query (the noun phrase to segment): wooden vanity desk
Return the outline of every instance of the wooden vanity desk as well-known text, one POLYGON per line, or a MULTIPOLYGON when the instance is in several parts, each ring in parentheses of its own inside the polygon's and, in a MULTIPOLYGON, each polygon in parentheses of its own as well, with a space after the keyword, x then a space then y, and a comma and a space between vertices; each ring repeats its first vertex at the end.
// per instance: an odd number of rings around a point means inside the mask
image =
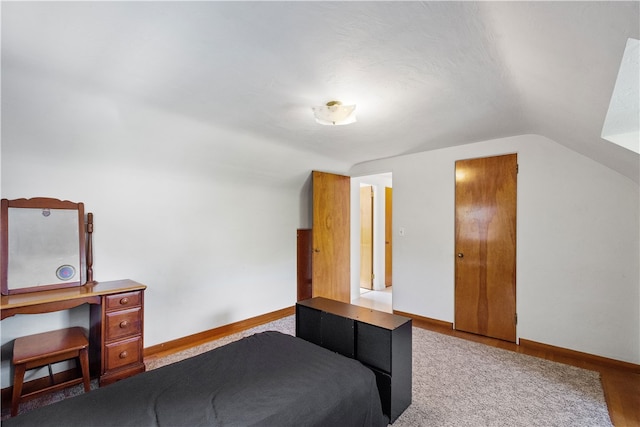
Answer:
POLYGON ((31 314, 46 313, 70 309, 86 303, 90 304, 89 358, 92 377, 98 377, 100 386, 146 371, 143 361, 143 318, 145 285, 127 279, 107 282, 95 282, 81 286, 50 290, 5 295, 1 295, 0 313, 2 319, 19 314, 31 314))

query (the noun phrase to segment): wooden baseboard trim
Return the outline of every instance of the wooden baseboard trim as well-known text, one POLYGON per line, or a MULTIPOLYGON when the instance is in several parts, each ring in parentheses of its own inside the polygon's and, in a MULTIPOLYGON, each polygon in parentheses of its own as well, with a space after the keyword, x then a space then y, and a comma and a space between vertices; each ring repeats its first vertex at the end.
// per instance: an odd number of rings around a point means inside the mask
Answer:
POLYGON ((269 313, 212 329, 188 336, 145 348, 144 355, 144 359, 161 357, 211 341, 226 336, 289 316, 295 314, 295 307, 292 306, 269 313))
MULTIPOLYGON (((498 347, 525 354, 534 355, 544 354, 543 358, 560 362, 567 363, 578 366, 596 366, 608 369, 622 370, 638 374, 640 373, 640 365, 559 347, 520 338, 518 344, 498 341, 499 343, 498 347)), ((414 326, 445 334, 467 339, 482 343, 493 339, 460 331, 453 329, 453 323, 420 316, 410 313, 394 310, 394 314, 400 315, 411 318, 414 326)))
POLYGON ((419 327, 422 325, 429 327, 429 329, 453 330, 453 323, 417 315, 405 312, 394 310, 393 313, 399 315, 410 318, 414 321, 415 325, 419 327))
POLYGON ((640 373, 640 365, 622 361, 573 350, 520 338, 519 343, 522 348, 534 351, 540 351, 552 354, 561 358, 567 358, 595 364, 607 368, 629 371, 636 373, 640 373))

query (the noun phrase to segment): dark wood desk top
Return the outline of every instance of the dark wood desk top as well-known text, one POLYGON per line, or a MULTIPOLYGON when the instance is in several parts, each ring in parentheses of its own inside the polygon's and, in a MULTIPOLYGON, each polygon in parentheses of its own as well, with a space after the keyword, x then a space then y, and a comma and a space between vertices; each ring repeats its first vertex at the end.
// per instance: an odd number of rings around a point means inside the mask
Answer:
POLYGON ((85 303, 100 304, 100 298, 104 295, 115 294, 146 289, 147 286, 128 279, 114 281, 98 282, 81 286, 59 289, 7 295, 2 295, 0 301, 0 311, 2 319, 18 314, 25 314, 44 313, 72 308, 85 303))

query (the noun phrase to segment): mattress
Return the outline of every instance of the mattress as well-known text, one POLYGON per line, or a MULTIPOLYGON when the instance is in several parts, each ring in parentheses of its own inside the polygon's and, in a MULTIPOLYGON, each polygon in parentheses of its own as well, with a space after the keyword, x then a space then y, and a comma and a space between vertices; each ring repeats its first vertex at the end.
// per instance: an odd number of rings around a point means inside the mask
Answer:
POLYGON ((108 386, 2 421, 5 427, 22 426, 227 426, 385 426, 389 421, 382 413, 379 395, 374 374, 357 361, 340 355, 298 338, 275 331, 270 331, 253 335, 191 358, 128 378, 108 386))

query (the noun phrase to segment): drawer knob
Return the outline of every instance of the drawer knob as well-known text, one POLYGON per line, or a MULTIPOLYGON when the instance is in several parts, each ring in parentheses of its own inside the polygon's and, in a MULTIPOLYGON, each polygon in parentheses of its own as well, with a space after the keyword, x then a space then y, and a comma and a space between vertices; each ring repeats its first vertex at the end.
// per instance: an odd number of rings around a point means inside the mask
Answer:
POLYGON ((119 324, 120 328, 124 328, 123 329, 128 327, 129 326, 129 322, 126 320, 124 320, 119 324))
POLYGON ((127 351, 123 351, 119 354, 119 358, 121 359, 125 359, 128 355, 127 351))
POLYGON ((125 297, 121 299, 120 302, 121 305, 125 305, 128 304, 129 300, 127 297, 125 297))

